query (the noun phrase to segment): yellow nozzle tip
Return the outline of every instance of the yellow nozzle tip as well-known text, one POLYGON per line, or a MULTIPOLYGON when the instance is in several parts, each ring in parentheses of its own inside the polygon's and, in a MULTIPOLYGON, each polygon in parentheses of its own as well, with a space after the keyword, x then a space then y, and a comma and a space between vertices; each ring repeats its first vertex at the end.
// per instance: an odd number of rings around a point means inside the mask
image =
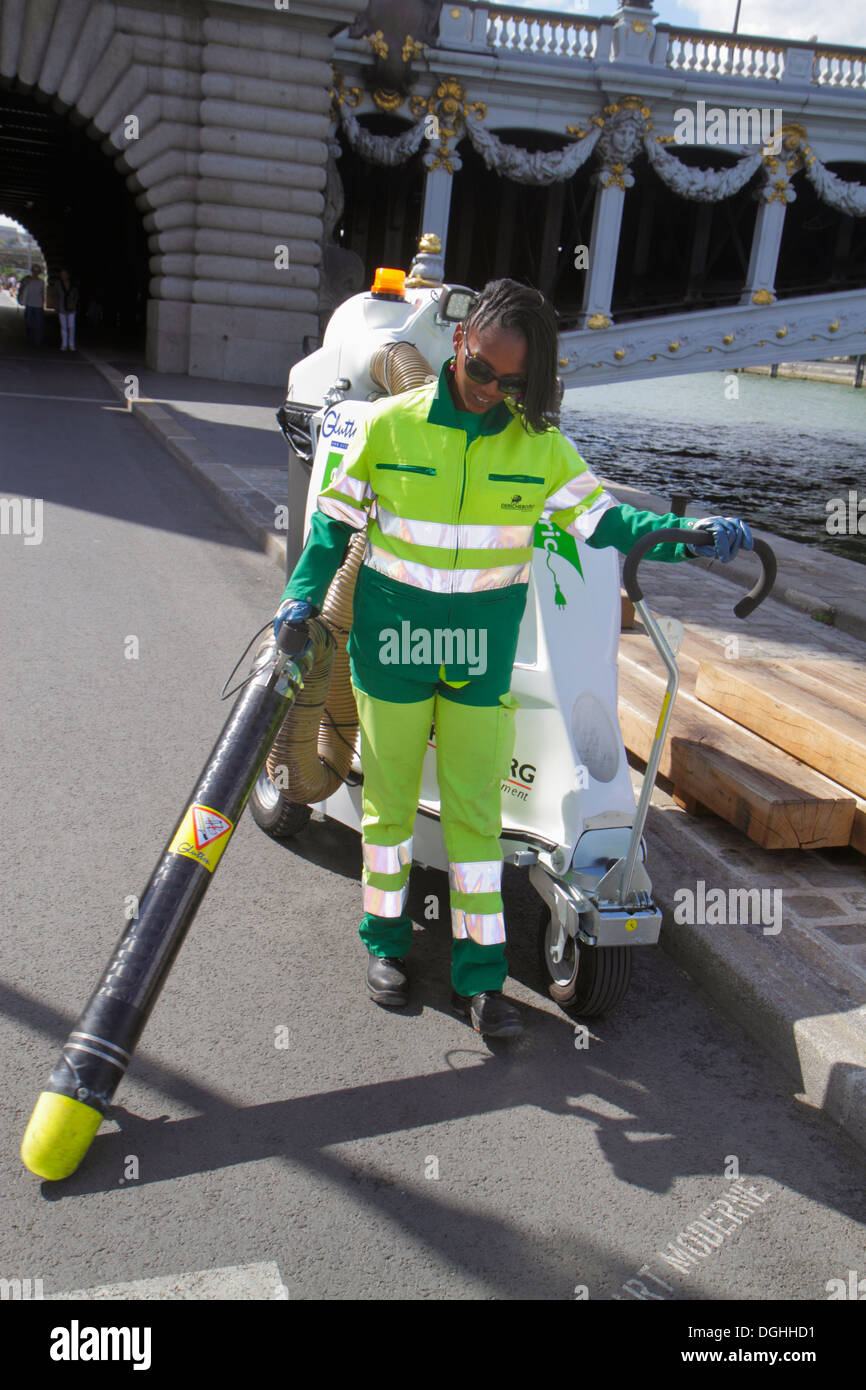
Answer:
POLYGON ((52 1092, 43 1092, 38 1099, 21 1144, 21 1158, 26 1167, 37 1176, 50 1180, 60 1180, 74 1172, 90 1145, 103 1118, 99 1111, 76 1099, 52 1092))

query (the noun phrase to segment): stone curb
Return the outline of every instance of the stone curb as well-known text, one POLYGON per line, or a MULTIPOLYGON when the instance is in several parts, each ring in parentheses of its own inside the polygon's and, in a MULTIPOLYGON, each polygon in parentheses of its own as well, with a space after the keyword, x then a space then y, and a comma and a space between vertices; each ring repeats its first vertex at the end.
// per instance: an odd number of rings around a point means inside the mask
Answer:
POLYGON ((265 494, 251 486, 246 478, 224 461, 192 433, 184 428, 162 404, 144 397, 131 399, 126 396, 125 380, 122 374, 89 353, 81 353, 101 375, 111 389, 141 423, 203 489, 228 518, 239 524, 260 549, 284 569, 286 565, 287 541, 271 528, 275 504, 265 494))

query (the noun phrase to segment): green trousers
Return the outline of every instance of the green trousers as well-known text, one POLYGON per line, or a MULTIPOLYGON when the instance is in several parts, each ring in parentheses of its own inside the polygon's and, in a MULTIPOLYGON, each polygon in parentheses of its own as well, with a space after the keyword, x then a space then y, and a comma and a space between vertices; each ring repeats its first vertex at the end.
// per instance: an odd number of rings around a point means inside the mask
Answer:
POLYGON ((494 697, 495 703, 479 706, 477 683, 456 687, 441 682, 431 685, 425 698, 402 702, 376 699, 359 687, 355 670, 363 772, 363 867, 364 916, 359 933, 368 950, 377 955, 403 957, 412 942, 412 922, 405 912, 414 827, 426 750, 434 727, 442 829, 448 858, 452 937, 452 986, 463 996, 502 988, 507 972, 501 880, 501 780, 507 776, 513 749, 515 700, 509 693, 494 697))

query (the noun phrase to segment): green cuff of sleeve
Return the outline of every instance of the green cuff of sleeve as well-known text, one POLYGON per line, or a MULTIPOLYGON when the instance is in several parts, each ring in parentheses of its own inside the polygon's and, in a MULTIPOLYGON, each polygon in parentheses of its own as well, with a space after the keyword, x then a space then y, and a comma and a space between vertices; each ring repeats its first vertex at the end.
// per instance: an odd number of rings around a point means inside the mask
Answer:
POLYGON ((345 556, 349 541, 355 531, 349 524, 329 517, 317 510, 312 517, 310 532, 303 551, 279 602, 289 598, 306 600, 320 609, 328 589, 345 556))
MULTIPOLYGON (((623 554, 627 554, 635 542, 654 531, 669 528, 691 529, 694 523, 691 519, 680 517, 672 513, 660 515, 651 511, 640 511, 627 504, 620 504, 605 511, 592 535, 586 543, 593 548, 600 549, 612 546, 623 554)), ((649 550, 644 558, 670 562, 691 558, 684 543, 662 543, 649 550)))

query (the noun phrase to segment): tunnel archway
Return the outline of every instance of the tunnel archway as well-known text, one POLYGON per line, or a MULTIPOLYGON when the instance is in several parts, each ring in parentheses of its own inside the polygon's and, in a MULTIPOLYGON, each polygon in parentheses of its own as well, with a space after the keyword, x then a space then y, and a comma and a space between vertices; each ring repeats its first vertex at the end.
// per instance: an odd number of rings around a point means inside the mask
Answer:
POLYGON ((49 287, 65 266, 80 288, 79 335, 82 340, 133 348, 144 348, 149 280, 149 248, 141 212, 115 163, 89 135, 74 111, 63 111, 13 80, 0 80, 0 212, 22 224, 39 243, 44 254, 49 287))

